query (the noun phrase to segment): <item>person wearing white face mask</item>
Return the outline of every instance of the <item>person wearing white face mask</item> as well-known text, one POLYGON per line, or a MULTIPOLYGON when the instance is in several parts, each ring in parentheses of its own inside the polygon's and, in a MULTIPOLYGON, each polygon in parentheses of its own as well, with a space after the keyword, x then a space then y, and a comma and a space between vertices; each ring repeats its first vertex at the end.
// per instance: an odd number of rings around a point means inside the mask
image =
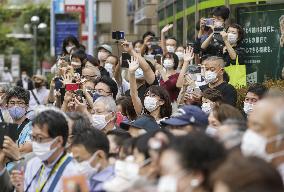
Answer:
POLYGON ((177 137, 172 143, 169 148, 164 151, 161 156, 160 162, 161 172, 160 171, 161 176, 158 181, 157 190, 159 192, 179 192, 188 191, 192 192, 203 191, 208 191, 208 182, 210 173, 214 168, 216 166, 225 158, 225 151, 222 145, 213 139, 207 136, 204 133, 196 132, 183 136, 177 137))
POLYGON ((213 109, 216 105, 219 105, 223 103, 223 98, 221 92, 219 90, 215 89, 207 88, 202 94, 202 105, 201 107, 203 111, 207 114, 209 114, 213 109))
POLYGON ((201 63, 204 67, 204 74, 205 81, 209 84, 205 85, 199 87, 203 93, 206 89, 211 88, 213 88, 219 90, 223 96, 224 102, 233 106, 236 106, 237 98, 237 92, 235 88, 231 85, 224 81, 224 68, 225 64, 223 58, 215 56, 211 56, 206 59, 201 63))
POLYGON ((176 70, 178 66, 178 58, 176 55, 176 54, 168 52, 168 53, 165 54, 162 60, 163 61, 162 65, 158 64, 155 65, 156 69, 157 69, 161 76, 160 82, 160 86, 166 89, 170 95, 171 101, 171 102, 175 102, 176 101, 178 96, 179 90, 176 85, 178 77, 179 77, 179 73, 176 72, 176 70))
POLYGON ((104 44, 98 47, 98 59, 100 63, 100 66, 104 67, 106 60, 109 55, 111 55, 112 51, 112 49, 110 45, 104 44))
POLYGON ((24 185, 21 191, 59 191, 63 190, 62 185, 63 183, 62 178, 68 176, 76 175, 78 172, 72 159, 65 151, 65 145, 67 141, 68 135, 68 125, 67 121, 64 116, 60 113, 53 110, 46 110, 37 115, 33 121, 32 138, 32 144, 33 152, 36 157, 32 158, 27 164, 24 174, 24 185))
POLYGON ((251 85, 248 89, 247 93, 245 97, 243 111, 244 109, 245 114, 247 114, 248 115, 253 109, 256 103, 264 97, 268 90, 265 86, 259 83, 258 83, 251 85))
POLYGON ((165 54, 169 52, 170 53, 174 53, 176 49, 177 45, 177 41, 174 37, 170 37, 166 38, 165 35, 165 33, 169 31, 173 26, 173 24, 169 24, 165 26, 164 27, 161 31, 161 44, 163 52, 163 54, 165 54))
POLYGON ((114 170, 114 165, 109 165, 108 161, 109 149, 109 142, 105 134, 98 130, 91 127, 86 127, 78 134, 74 135, 71 149, 74 158, 77 163, 78 173, 85 175, 88 180, 90 192, 104 191, 102 187, 104 183, 112 179, 115 175, 114 170))
POLYGON ((129 86, 129 82, 126 81, 124 77, 122 77, 122 69, 118 57, 114 56, 115 55, 111 55, 107 57, 106 62, 104 67, 107 71, 112 79, 116 81, 118 88, 118 92, 116 97, 118 98, 122 95, 125 94, 126 91, 129 90, 130 84, 129 86))
POLYGON ((97 98, 94 104, 94 114, 91 115, 91 123, 93 127, 106 133, 107 132, 114 129, 115 128, 116 112, 116 106, 115 102, 113 98, 109 96, 104 96, 97 98))
POLYGON ((278 169, 284 181, 284 173, 283 169, 284 165, 284 140, 283 117, 284 113, 283 110, 284 104, 283 97, 272 98, 264 99, 260 101, 255 105, 253 110, 248 117, 248 129, 245 133, 242 140, 241 149, 243 154, 247 156, 256 156, 262 158, 267 161, 271 163, 274 167, 278 169))
POLYGON ((81 47, 80 46, 79 42, 75 36, 71 35, 67 37, 63 40, 62 47, 62 56, 69 55, 71 54, 72 49, 76 47, 77 48, 81 47))

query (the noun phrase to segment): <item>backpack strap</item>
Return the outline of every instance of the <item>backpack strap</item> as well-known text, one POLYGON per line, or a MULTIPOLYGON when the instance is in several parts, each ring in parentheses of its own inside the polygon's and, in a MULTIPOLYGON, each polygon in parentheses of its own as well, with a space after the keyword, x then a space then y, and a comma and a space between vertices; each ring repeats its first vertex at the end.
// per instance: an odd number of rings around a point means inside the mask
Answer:
POLYGON ((40 105, 40 103, 33 90, 31 90, 31 92, 33 96, 36 101, 37 104, 40 105))

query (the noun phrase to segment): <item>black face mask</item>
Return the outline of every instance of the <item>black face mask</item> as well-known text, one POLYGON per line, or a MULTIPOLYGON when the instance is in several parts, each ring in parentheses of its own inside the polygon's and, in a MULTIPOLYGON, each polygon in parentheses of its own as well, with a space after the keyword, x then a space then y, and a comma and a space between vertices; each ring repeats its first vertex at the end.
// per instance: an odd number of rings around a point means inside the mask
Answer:
POLYGON ((35 89, 36 88, 40 88, 42 85, 42 83, 40 82, 34 82, 35 89))

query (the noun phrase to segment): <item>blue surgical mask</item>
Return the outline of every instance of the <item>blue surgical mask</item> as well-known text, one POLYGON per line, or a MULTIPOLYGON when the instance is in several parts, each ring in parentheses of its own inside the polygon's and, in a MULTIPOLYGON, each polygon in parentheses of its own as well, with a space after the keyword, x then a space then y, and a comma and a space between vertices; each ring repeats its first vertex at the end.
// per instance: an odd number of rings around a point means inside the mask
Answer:
POLYGON ((9 113, 11 117, 15 120, 18 120, 22 118, 26 113, 26 109, 22 107, 17 106, 13 106, 13 107, 8 108, 9 113))
POLYGON ((93 92, 93 102, 94 102, 100 97, 102 96, 98 93, 96 92, 93 92))

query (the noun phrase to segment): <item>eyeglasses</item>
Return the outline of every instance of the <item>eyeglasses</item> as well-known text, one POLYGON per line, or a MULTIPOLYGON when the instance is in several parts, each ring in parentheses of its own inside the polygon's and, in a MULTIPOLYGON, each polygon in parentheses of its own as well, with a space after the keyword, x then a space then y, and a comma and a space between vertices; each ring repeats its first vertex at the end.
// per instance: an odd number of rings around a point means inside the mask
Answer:
POLYGON ((49 137, 44 137, 46 138, 42 137, 38 137, 31 135, 30 134, 31 141, 34 141, 38 143, 44 143, 49 141, 53 138, 49 137))
POLYGON ((110 92, 108 92, 102 89, 95 89, 93 93, 98 93, 99 95, 110 94, 112 93, 110 92))
POLYGON ((21 101, 10 101, 9 100, 8 105, 13 106, 17 105, 18 106, 24 106, 27 104, 25 102, 21 101))

